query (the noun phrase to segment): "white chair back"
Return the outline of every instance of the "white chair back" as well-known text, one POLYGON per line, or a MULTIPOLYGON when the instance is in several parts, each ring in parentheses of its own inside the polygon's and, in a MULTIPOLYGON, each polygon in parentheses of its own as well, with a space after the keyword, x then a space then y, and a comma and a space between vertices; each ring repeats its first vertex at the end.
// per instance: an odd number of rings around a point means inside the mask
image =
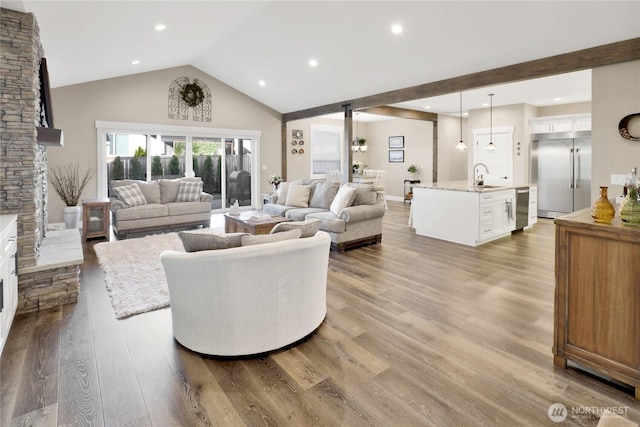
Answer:
POLYGON ((325 172, 325 177, 328 183, 329 182, 334 182, 341 183, 342 179, 341 180, 341 175, 339 170, 329 170, 325 172))

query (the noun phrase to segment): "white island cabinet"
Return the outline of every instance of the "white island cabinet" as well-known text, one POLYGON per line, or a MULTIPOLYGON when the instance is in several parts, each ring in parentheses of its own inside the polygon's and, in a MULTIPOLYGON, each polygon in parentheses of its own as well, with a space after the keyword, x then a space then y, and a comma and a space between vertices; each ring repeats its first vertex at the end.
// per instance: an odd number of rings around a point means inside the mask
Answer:
POLYGON ((414 186, 413 211, 413 224, 417 234, 471 246, 476 246, 509 235, 515 228, 515 189, 510 187, 492 188, 478 188, 468 185, 466 181, 449 181, 445 182, 419 185, 414 186))

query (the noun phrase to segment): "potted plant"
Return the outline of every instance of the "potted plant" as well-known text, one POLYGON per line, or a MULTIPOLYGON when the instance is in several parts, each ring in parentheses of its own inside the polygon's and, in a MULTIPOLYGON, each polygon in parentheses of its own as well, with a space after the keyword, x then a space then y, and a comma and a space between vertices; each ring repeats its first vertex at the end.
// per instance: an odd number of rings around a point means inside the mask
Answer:
POLYGON ((84 189, 96 171, 92 168, 88 168, 81 179, 79 171, 79 164, 71 165, 57 166, 52 169, 48 175, 52 186, 66 205, 63 215, 66 228, 71 229, 77 228, 81 210, 78 204, 81 195, 84 189))
POLYGON ((270 175, 268 179, 268 182, 273 185, 273 191, 275 194, 278 190, 279 185, 282 181, 282 180, 281 176, 277 175, 270 175))
POLYGON ((418 168, 415 164, 411 164, 408 168, 407 171, 411 174, 412 178, 414 176, 418 173, 418 168))

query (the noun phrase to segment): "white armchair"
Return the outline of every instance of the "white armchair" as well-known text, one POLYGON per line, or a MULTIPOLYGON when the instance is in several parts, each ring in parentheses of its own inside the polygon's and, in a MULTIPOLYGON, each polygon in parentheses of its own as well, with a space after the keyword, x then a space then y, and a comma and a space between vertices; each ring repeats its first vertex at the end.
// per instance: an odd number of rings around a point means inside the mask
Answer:
POLYGON ((167 250, 160 255, 166 275, 169 289, 174 338, 184 346, 199 353, 222 356, 252 355, 274 350, 296 342, 311 333, 322 323, 326 314, 326 289, 329 249, 331 241, 328 234, 320 231, 313 237, 242 247, 187 253, 167 250))

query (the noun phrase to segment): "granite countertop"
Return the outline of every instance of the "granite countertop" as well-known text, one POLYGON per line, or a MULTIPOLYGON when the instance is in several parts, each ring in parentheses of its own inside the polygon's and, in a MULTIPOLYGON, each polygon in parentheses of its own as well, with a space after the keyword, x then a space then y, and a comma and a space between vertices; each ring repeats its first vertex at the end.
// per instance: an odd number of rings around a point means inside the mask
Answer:
POLYGON ((458 180, 454 181, 443 181, 431 183, 422 183, 413 185, 414 188, 422 188, 443 190, 471 192, 490 192, 513 189, 517 187, 513 186, 487 186, 485 187, 481 186, 475 187, 466 180, 458 180))

